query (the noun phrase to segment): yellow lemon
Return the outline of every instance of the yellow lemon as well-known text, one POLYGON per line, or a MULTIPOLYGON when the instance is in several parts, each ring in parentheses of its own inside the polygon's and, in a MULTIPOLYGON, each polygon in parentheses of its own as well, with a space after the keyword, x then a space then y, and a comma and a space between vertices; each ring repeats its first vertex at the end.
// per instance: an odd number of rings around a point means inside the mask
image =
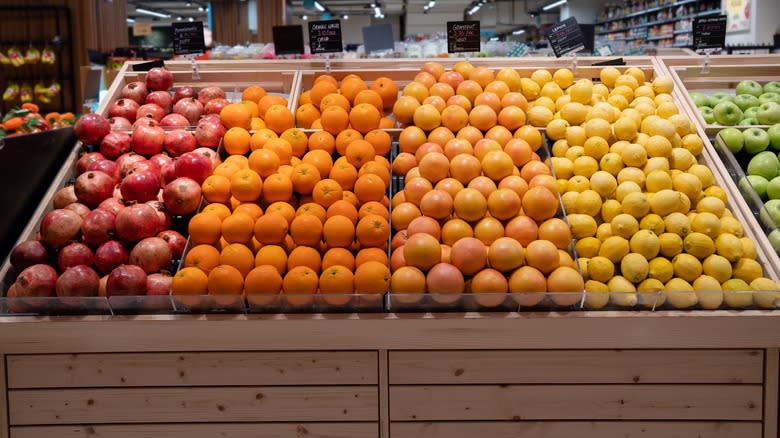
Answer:
POLYGON ((741 223, 733 217, 725 216, 721 218, 721 234, 727 233, 732 234, 737 237, 743 237, 743 228, 741 223))
POLYGON ((578 126, 568 126, 565 131, 565 137, 569 146, 583 146, 588 136, 586 131, 584 127, 578 126))
POLYGON ((547 125, 553 118, 554 114, 551 110, 543 106, 534 106, 529 108, 527 112, 527 123, 535 127, 543 127, 547 125))
POLYGON ((644 84, 647 80, 644 72, 640 69, 636 67, 630 67, 625 70, 624 75, 630 75, 636 80, 638 84, 644 84))
POLYGON ((632 181, 625 181, 621 183, 620 182, 616 190, 616 198, 618 202, 622 202, 625 197, 630 193, 637 192, 641 192, 641 188, 636 182, 632 181))
POLYGON ((567 90, 572 99, 573 102, 578 102, 584 104, 590 103, 593 93, 593 84, 590 80, 586 79, 581 79, 577 81, 567 90))
POLYGON ((708 212, 713 214, 718 217, 724 216, 726 210, 725 203, 720 199, 716 197, 710 196, 706 196, 697 202, 696 207, 697 212, 708 212))
POLYGON ((638 302, 635 286, 628 280, 621 276, 615 276, 608 282, 608 286, 610 289, 610 299, 613 304, 617 306, 630 308, 636 306, 638 302))
POLYGON ((554 82, 548 82, 544 84, 543 83, 540 93, 541 96, 546 97, 550 99, 554 102, 559 98, 564 95, 563 90, 554 82))
POLYGON ((609 199, 603 202, 601 210, 602 219, 606 222, 610 223, 616 216, 622 213, 622 207, 619 201, 613 199, 609 199))
POLYGON ((560 119, 553 119, 547 124, 546 129, 546 133, 548 138, 554 140, 560 140, 565 138, 566 134, 566 130, 569 126, 569 124, 566 120, 560 119))
MULTIPOLYGON (((579 194, 578 192, 572 191, 566 191, 561 196, 561 202, 562 200, 564 211, 569 212, 574 211, 576 200, 579 194)), ((568 180, 566 185, 568 190, 568 180)))
POLYGON ((612 94, 607 98, 607 102, 616 108, 622 110, 628 107, 629 103, 627 99, 624 95, 620 94, 612 94))
MULTIPOLYGON (((668 119, 673 116, 679 114, 679 111, 676 104, 672 102, 664 102, 658 105, 656 109, 655 114, 665 119, 668 119)), ((672 123, 673 126, 675 126, 675 133, 676 131, 676 124, 672 123)))
POLYGON ((630 143, 622 150, 621 156, 625 165, 629 166, 638 167, 642 167, 646 163, 647 159, 647 151, 640 145, 634 143, 630 143))
POLYGON ((656 279, 664 284, 673 278, 674 272, 673 264, 666 258, 662 257, 656 257, 648 262, 648 278, 656 279))
POLYGON ((682 141, 681 143, 682 147, 689 151, 692 155, 697 156, 702 152, 704 144, 701 138, 696 134, 689 134, 682 137, 682 141))
POLYGON ((605 67, 599 72, 599 77, 602 83, 611 88, 614 87, 616 79, 621 76, 621 72, 617 68, 613 67, 605 67))
POLYGON ((623 74, 616 79, 615 84, 615 88, 625 86, 629 88, 633 91, 638 87, 640 83, 637 79, 632 76, 627 74, 623 74))
POLYGON ((590 178, 590 187, 603 198, 609 198, 614 196, 617 186, 617 181, 613 175, 606 171, 601 170, 594 173, 590 178))
POLYGON ((713 277, 706 275, 702 275, 694 281, 692 285, 696 293, 699 306, 704 309, 709 310, 717 309, 722 305, 724 296, 721 286, 713 277))
POLYGON ((585 298, 585 307, 592 310, 598 310, 603 308, 608 304, 610 295, 608 286, 601 282, 593 280, 588 280, 585 284, 586 295, 585 298))
POLYGON ((598 255, 598 251, 601 245, 601 241, 596 238, 591 236, 579 239, 575 245, 575 250, 578 256, 588 258, 594 257, 598 255))
POLYGON ((575 192, 580 193, 590 188, 590 184, 589 179, 580 175, 576 175, 569 179, 568 189, 575 192))
POLYGON ((554 72, 553 76, 553 80, 563 89, 565 89, 572 85, 574 76, 571 70, 567 69, 559 69, 554 72))
POLYGON ((641 189, 645 184, 646 177, 643 171, 635 167, 626 167, 619 172, 617 178, 618 183, 621 184, 628 181, 636 183, 641 189))
POLYGON ((583 155, 585 156, 578 157, 574 162, 574 171, 575 175, 579 175, 589 179, 595 172, 599 170, 599 164, 594 157, 583 155))
MULTIPOLYGON (((674 126, 677 134, 683 138, 691 133, 692 125, 689 119, 685 115, 679 114, 674 114, 668 117, 668 119, 674 126)), ((657 114, 659 111, 661 106, 657 106, 657 114)))
POLYGON ((541 88, 539 84, 532 80, 528 78, 521 78, 521 91, 525 98, 529 101, 535 100, 539 97, 541 88))
POLYGON ((603 242, 604 241, 608 238, 612 236, 611 229, 611 224, 609 223, 603 223, 598 226, 596 236, 599 240, 603 242))
MULTIPOLYGON (((552 149, 551 147, 551 152, 554 157, 565 157, 565 154, 569 147, 569 146, 565 139, 561 139, 554 142, 552 149)), ((561 119, 555 119, 558 120, 563 120, 561 119)))
POLYGON ((655 136, 650 136, 645 146, 647 150, 648 157, 663 157, 667 158, 671 157, 672 149, 672 145, 669 139, 665 137, 657 135, 653 135, 655 136))
POLYGON ((703 273, 716 279, 719 283, 723 283, 732 277, 732 265, 727 259, 722 256, 716 254, 712 254, 705 259, 702 264, 703 269, 703 273))
POLYGON ((549 160, 551 160, 552 168, 558 178, 562 178, 567 180, 573 176, 573 163, 569 160, 565 158, 553 157, 549 160))
POLYGON ((648 213, 650 208, 648 199, 646 194, 639 192, 633 192, 625 196, 622 201, 622 211, 638 219, 643 217, 648 213))
POLYGON ((677 234, 669 232, 665 232, 659 236, 660 250, 661 255, 668 258, 673 257, 681 253, 683 248, 683 241, 681 236, 677 234))
POLYGON ((724 291, 724 300, 727 306, 731 308, 736 308, 738 309, 750 307, 753 302, 753 294, 748 283, 740 279, 731 279, 723 283, 722 287, 724 291))
MULTIPOLYGON (((606 139, 599 136, 589 136, 584 145, 584 151, 585 155, 592 157, 597 160, 601 160, 600 159, 609 152, 609 145, 606 139)), ((599 120, 598 118, 593 120, 599 120)))
POLYGON ((666 232, 674 233, 683 238, 689 234, 691 226, 690 219, 686 215, 679 212, 673 212, 664 218, 666 232))
POLYGON ((698 302, 698 298, 691 284, 683 279, 679 278, 674 278, 665 284, 665 294, 667 299, 666 301, 673 307, 679 309, 686 309, 695 306, 698 302))
POLYGON ((755 279, 761 277, 763 273, 761 266, 757 261, 743 257, 739 259, 733 267, 733 276, 746 282, 751 282, 755 279))
POLYGON ((676 255, 672 260, 674 268, 675 276, 676 276, 690 283, 700 276, 702 272, 702 266, 700 261, 693 255, 684 253, 676 255))
POLYGON ((624 213, 620 213, 613 218, 610 223, 611 225, 612 233, 617 236, 627 239, 631 238, 639 229, 639 224, 636 218, 631 215, 624 213))
POLYGON ((575 214, 569 214, 567 218, 572 234, 575 239, 582 239, 595 236, 597 231, 597 223, 593 217, 585 214, 573 213, 575 214))
POLYGON ((614 263, 618 263, 629 251, 629 243, 627 239, 619 236, 611 236, 603 241, 599 251, 599 256, 605 257, 614 263))
POLYGON ((712 239, 708 236, 702 233, 696 232, 691 232, 684 238, 683 245, 685 252, 701 260, 706 258, 715 252, 715 245, 712 239))
MULTIPOLYGON (((669 191, 670 193, 673 186, 672 179, 668 173, 662 170, 655 170, 646 175, 645 186, 647 191, 658 194, 663 191, 669 191)), ((669 212, 674 211, 676 208, 672 208, 669 212)), ((673 205, 677 206, 675 200, 673 205)), ((650 208, 653 208, 652 203, 650 208)), ((656 202, 661 202, 660 200, 656 202)))
POLYGON ((780 289, 775 281, 764 277, 761 277, 754 280, 750 283, 750 287, 754 290, 753 298, 755 302, 760 308, 769 309, 776 309, 780 301, 780 289))
POLYGON ((584 155, 584 146, 578 146, 569 144, 569 147, 566 152, 565 157, 573 162, 578 158, 584 155))
POLYGON ((600 168, 614 176, 617 176, 622 169, 624 168, 624 164, 621 157, 618 153, 610 152, 602 157, 600 161, 600 168))
POLYGON ((601 210, 602 202, 600 194, 592 189, 588 189, 580 193, 575 204, 575 213, 579 213, 594 216, 598 215, 601 210))
POLYGON ((673 176, 673 188, 687 196, 690 201, 694 202, 703 194, 701 181, 694 175, 687 173, 680 173, 680 174, 673 176))
POLYGON ((554 113, 557 109, 555 105, 554 101, 547 97, 542 96, 538 98, 533 102, 534 107, 535 106, 542 106, 547 108, 554 113))
POLYGON ((535 82, 541 87, 553 80, 552 74, 547 70, 540 69, 534 71, 531 75, 531 79, 535 82))
POLYGON ((660 250, 660 241, 657 235, 653 232, 649 230, 644 230, 640 229, 630 238, 630 250, 634 253, 640 254, 648 260, 654 259, 660 250))
POLYGON ((614 122, 613 126, 613 130, 615 137, 620 140, 631 141, 635 139, 638 131, 638 127, 636 122, 633 118, 627 117, 620 117, 614 122))
POLYGON ((665 230, 665 225, 662 217, 656 214, 652 213, 648 214, 641 219, 639 225, 641 230, 648 230, 652 232, 657 235, 661 235, 665 230))
POLYGON ((584 122, 588 112, 588 108, 581 103, 572 101, 568 103, 563 106, 560 111, 561 117, 566 120, 573 125, 578 125, 584 122))
POLYGON ((639 283, 647 277, 648 273, 648 262, 646 258, 640 254, 634 253, 628 253, 621 261, 621 273, 623 277, 635 284, 639 283))
POLYGON ((743 257, 753 259, 755 260, 757 256, 757 251, 754 242, 750 239, 746 237, 743 237, 739 239, 742 243, 743 249, 743 257))

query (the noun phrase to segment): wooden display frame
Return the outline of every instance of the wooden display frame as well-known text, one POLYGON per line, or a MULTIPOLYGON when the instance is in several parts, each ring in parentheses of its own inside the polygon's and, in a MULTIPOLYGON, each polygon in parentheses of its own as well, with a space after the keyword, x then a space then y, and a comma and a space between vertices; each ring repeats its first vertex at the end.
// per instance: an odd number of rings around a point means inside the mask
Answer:
MULTIPOLYGON (((780 311, 642 311, 506 313, 90 316, 80 317, 0 317, 0 438, 61 437, 148 437, 168 435, 196 437, 415 437, 520 436, 778 437, 778 388, 780 376, 780 311)), ((739 195, 705 139, 705 151, 718 181, 732 198, 739 195)), ((735 207, 735 213, 755 237, 759 231, 750 213, 735 207)), ((760 244, 759 249, 775 275, 780 271, 776 254, 760 244)), ((649 65, 658 73, 668 73, 661 60, 645 57, 628 63, 649 65)), ((568 61, 543 59, 534 68, 568 67, 568 61)), ((678 87, 675 97, 679 104, 685 90, 678 87)), ((115 96, 120 88, 116 81, 108 94, 115 96)), ((387 68, 398 68, 394 61, 384 61, 387 68)), ((221 70, 234 70, 228 61, 221 70)))

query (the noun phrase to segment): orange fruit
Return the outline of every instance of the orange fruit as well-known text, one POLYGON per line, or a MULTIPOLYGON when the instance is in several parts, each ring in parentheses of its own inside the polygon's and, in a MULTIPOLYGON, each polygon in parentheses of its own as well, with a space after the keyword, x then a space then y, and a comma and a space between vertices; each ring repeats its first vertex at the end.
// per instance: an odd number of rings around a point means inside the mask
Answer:
POLYGON ((263 188, 263 183, 261 178, 258 173, 251 169, 242 169, 237 171, 236 171, 230 179, 231 194, 239 201, 244 202, 253 202, 260 198, 263 188))
POLYGON ((521 109, 525 112, 528 108, 528 104, 527 100, 523 94, 519 92, 509 92, 502 97, 501 100, 502 107, 515 106, 521 109))
MULTIPOLYGON (((508 283, 506 277, 495 269, 484 269, 478 273, 472 278, 471 285, 471 292, 476 294, 480 293, 497 294, 505 294, 508 290, 508 283)), ((498 295, 500 296, 487 298, 483 301, 478 298, 476 299, 485 306, 498 305, 504 301, 504 295, 498 295)))
POLYGON ((357 131, 353 129, 345 129, 337 134, 335 141, 335 149, 339 155, 345 155, 347 146, 353 141, 363 139, 363 135, 357 131))
POLYGON ((332 154, 335 150, 335 140, 334 136, 330 133, 326 131, 321 131, 310 134, 308 144, 308 148, 310 152, 314 150, 323 150, 329 154, 332 154))
POLYGON ((526 120, 525 112, 517 106, 507 106, 500 110, 498 114, 498 123, 507 129, 512 130, 516 130, 525 124, 526 120))
POLYGON ((251 126, 251 120, 252 116, 248 107, 239 103, 233 103, 225 106, 220 112, 220 117, 221 121, 226 128, 240 127, 248 130, 251 126))
POLYGON ((327 211, 321 206, 313 202, 308 202, 301 205, 296 211, 296 217, 302 215, 311 215, 315 217, 323 224, 327 218, 327 211))
POLYGON ((316 84, 322 81, 326 81, 338 86, 338 82, 332 75, 328 74, 322 74, 318 76, 317 76, 314 81, 313 83, 316 84))
POLYGON ((396 102, 394 103, 392 112, 396 120, 401 123, 410 123, 413 119, 414 112, 422 105, 415 97, 405 95, 398 98, 396 102))
POLYGON ((320 180, 320 174, 318 170, 313 164, 302 163, 293 167, 293 173, 291 181, 294 191, 301 194, 310 194, 314 188, 315 184, 320 180))
POLYGON ((463 108, 456 105, 448 105, 441 113, 441 122, 443 126, 452 132, 457 132, 464 128, 469 123, 469 113, 463 108))
POLYGON ((542 186, 536 186, 528 189, 522 199, 522 203, 523 209, 526 215, 538 221, 542 221, 553 217, 556 213, 559 207, 559 197, 547 188, 542 186))
POLYGON ((342 199, 348 202, 349 202, 356 207, 360 204, 357 198, 352 191, 344 190, 342 193, 342 199))
POLYGON ((385 77, 381 77, 374 80, 371 85, 371 90, 372 90, 379 94, 382 100, 384 109, 391 109, 398 98, 398 87, 392 79, 385 77))
POLYGON ((282 287, 285 294, 295 295, 298 294, 313 294, 317 291, 319 280, 317 273, 311 269, 305 266, 297 266, 289 271, 284 278, 282 287))
POLYGON ((216 214, 210 213, 198 213, 190 219, 188 229, 190 236, 190 240, 195 244, 215 244, 218 242, 221 235, 221 219, 216 214))
POLYGON ((359 177, 356 181, 354 187, 354 192, 360 202, 365 203, 371 201, 381 201, 385 194, 386 187, 384 182, 376 175, 370 174, 366 174, 359 177))
POLYGON ((237 166, 240 169, 248 168, 248 158, 243 155, 230 155, 222 162, 237 166))
POLYGON ((336 134, 346 129, 350 122, 349 114, 342 107, 332 106, 323 110, 320 120, 321 120, 322 128, 327 131, 333 134, 336 134))
POLYGON ((378 128, 382 115, 378 109, 372 105, 367 103, 358 103, 349 111, 349 123, 351 124, 352 128, 363 134, 378 128))
POLYGON ((390 232, 388 221, 382 216, 375 214, 370 214, 360 219, 356 227, 356 235, 361 247, 382 247, 388 243, 390 232))
POLYGON ((213 245, 202 244, 194 247, 187 252, 184 261, 184 266, 197 268, 206 273, 210 272, 215 267, 219 265, 219 252, 213 245))
POLYGON ((387 132, 377 129, 369 132, 364 136, 364 140, 371 144, 373 147, 375 155, 384 156, 389 154, 391 148, 392 138, 387 132))
POLYGON ((363 80, 359 78, 345 78, 341 83, 340 89, 340 93, 350 101, 350 103, 354 103, 354 101, 360 91, 367 90, 368 88, 367 84, 363 80))
POLYGON ((234 163, 223 162, 216 166, 213 171, 212 175, 218 175, 230 178, 236 171, 240 170, 240 167, 234 163))
POLYGON ((334 203, 343 198, 343 191, 341 186, 337 181, 327 178, 329 179, 322 179, 316 183, 312 194, 314 201, 326 208, 330 207, 334 203))
POLYGON ((321 265, 323 270, 335 265, 345 266, 348 270, 353 271, 355 266, 355 258, 350 250, 343 248, 330 248, 323 256, 321 265))
POLYGON ((496 141, 501 147, 507 144, 513 137, 512 132, 503 126, 497 125, 488 130, 485 134, 484 138, 496 141))
POLYGON ((455 91, 453 87, 446 83, 438 82, 429 88, 430 97, 435 96, 442 98, 445 102, 451 97, 455 95, 455 91))
POLYGON ((497 114, 492 108, 486 105, 476 105, 471 111, 469 115, 469 123, 482 131, 486 131, 496 125, 497 121, 497 114))
POLYGON ((271 130, 266 128, 255 130, 255 131, 250 138, 250 146, 252 150, 261 149, 267 141, 274 138, 278 138, 277 134, 271 130))
POLYGON ((272 149, 257 149, 252 152, 249 157, 249 168, 254 171, 262 177, 267 177, 277 172, 280 165, 280 160, 278 155, 272 149))
POLYGON ((304 266, 307 267, 315 272, 319 273, 321 268, 321 261, 319 251, 313 248, 306 246, 296 246, 289 254, 287 264, 288 271, 300 266, 304 266))
POLYGON ((393 161, 392 170, 394 175, 404 176, 413 168, 417 166, 417 161, 414 155, 408 152, 400 152, 393 161))
POLYGON ((276 105, 272 105, 265 113, 264 120, 268 128, 278 134, 294 126, 294 116, 287 106, 278 104, 276 105))
POLYGON ((275 202, 269 205, 266 210, 266 213, 275 212, 281 214, 289 224, 293 220, 296 215, 296 211, 294 207, 290 203, 281 201, 279 202, 275 202))
POLYGON ((481 92, 474 100, 474 106, 483 105, 489 106, 492 109, 497 113, 501 110, 501 102, 499 97, 495 93, 489 92, 481 92))
MULTIPOLYGON (((338 265, 335 265, 323 270, 319 280, 319 285, 320 293, 325 294, 351 294, 354 289, 354 276, 350 269, 346 267, 338 265)), ((339 301, 332 304, 345 304, 339 301)))
POLYGON ((527 142, 531 147, 534 151, 538 150, 542 143, 542 138, 541 134, 538 129, 530 125, 526 125, 519 128, 515 133, 514 137, 519 138, 527 142))
POLYGON ((255 266, 254 259, 254 255, 250 249, 245 245, 238 243, 232 243, 223 248, 220 254, 220 264, 233 266, 241 272, 242 278, 252 270, 255 266))
POLYGON ((430 104, 424 104, 416 109, 413 115, 413 119, 414 125, 426 131, 432 130, 441 125, 441 113, 436 107, 430 104))
POLYGON ((338 88, 336 84, 332 82, 323 80, 318 82, 314 84, 311 90, 311 103, 319 107, 323 98, 329 94, 338 93, 338 88))
POLYGON ((244 280, 244 291, 246 295, 265 294, 276 294, 281 291, 283 280, 279 272, 273 266, 267 265, 259 265, 250 271, 244 280))
POLYGON ((289 201, 293 194, 293 185, 290 178, 280 173, 275 173, 266 178, 263 184, 263 200, 269 203, 280 202, 285 202, 289 201))
POLYGON ((265 211, 267 213, 256 220, 254 228, 254 236, 257 241, 265 245, 270 244, 278 245, 283 242, 288 232, 289 222, 281 213, 265 211))
POLYGON ((403 248, 403 254, 407 265, 426 271, 441 261, 441 246, 438 239, 426 233, 416 233, 409 236, 403 248))
POLYGON ((280 138, 286 140, 291 146, 293 156, 300 158, 306 153, 308 145, 308 139, 305 133, 301 129, 295 128, 290 128, 281 133, 280 138))
POLYGON ((368 261, 358 266, 355 271, 354 278, 355 293, 360 293, 365 294, 369 293, 384 294, 389 290, 391 274, 387 265, 376 261, 368 261))
POLYGON ((202 183, 202 192, 205 199, 211 203, 226 203, 230 201, 231 195, 231 186, 230 179, 221 175, 211 175, 202 183))
POLYGON ((352 223, 353 227, 357 223, 359 216, 358 211, 354 205, 349 202, 342 199, 335 202, 327 209, 327 219, 336 216, 343 216, 349 219, 352 223))
POLYGON ((383 101, 380 95, 375 91, 368 89, 362 90, 355 96, 354 103, 356 105, 363 103, 369 104, 375 107, 379 111, 377 112, 383 113, 383 101))
MULTIPOLYGON (((257 103, 253 101, 243 100, 242 100, 241 104, 245 106, 249 109, 252 119, 259 117, 259 112, 257 103)), ((251 119, 250 121, 250 128, 251 126, 251 119)))
POLYGON ((394 120, 388 117, 383 117, 380 119, 379 128, 382 129, 392 129, 396 127, 396 124, 394 120))
POLYGON ((299 215, 294 218, 290 226, 290 233, 296 245, 304 245, 313 247, 319 245, 322 238, 323 226, 322 222, 317 216, 308 214, 299 215))
POLYGON ((420 71, 422 72, 417 73, 413 81, 423 85, 428 89, 433 86, 437 82, 437 78, 430 73, 425 71, 420 71))
POLYGON ((225 134, 223 138, 223 145, 227 153, 233 155, 242 155, 249 151, 250 147, 249 143, 251 136, 247 130, 241 127, 231 127, 225 134))
POLYGON ((329 248, 350 248, 354 242, 355 232, 355 226, 347 216, 335 215, 327 219, 322 229, 325 243, 327 243, 329 248))
POLYGON ((292 157, 292 147, 288 141, 281 138, 274 138, 267 140, 263 146, 263 149, 271 150, 278 156, 280 165, 290 164, 292 157))
POLYGON ((421 71, 428 72, 437 80, 441 77, 441 75, 445 73, 445 67, 441 64, 437 62, 427 62, 422 66, 421 71))
POLYGON ((440 113, 447 105, 445 100, 439 96, 429 96, 423 101, 423 105, 431 105, 437 109, 440 113))
POLYGON ((413 81, 405 86, 402 92, 403 96, 408 96, 413 98, 420 103, 429 96, 429 87, 422 83, 417 81, 413 81))
POLYGON ((275 268, 281 276, 286 272, 287 266, 287 253, 281 246, 275 245, 263 245, 257 252, 255 256, 255 266, 269 265, 275 268))
POLYGON ((328 176, 333 166, 333 161, 331 155, 327 151, 320 149, 311 150, 305 154, 302 160, 303 163, 309 164, 315 167, 319 173, 319 177, 328 176))
POLYGON ((356 180, 358 176, 358 172, 352 165, 347 162, 345 157, 340 158, 334 163, 332 168, 328 175, 330 179, 334 180, 341 186, 343 190, 349 190, 353 189, 356 180))
POLYGON ((260 101, 266 95, 266 91, 263 87, 252 85, 243 90, 242 95, 242 101, 251 101, 256 103, 260 101))
POLYGON ((472 80, 465 80, 456 87, 456 93, 465 97, 471 102, 473 103, 476 98, 479 94, 483 92, 483 88, 476 82, 472 80))
POLYGON ((500 181, 504 178, 511 175, 516 168, 510 156, 501 149, 488 151, 481 160, 482 170, 484 175, 496 182, 500 181))
POLYGON ((351 109, 351 105, 349 101, 346 97, 342 95, 337 93, 333 93, 328 95, 323 98, 320 104, 320 112, 322 112, 327 108, 331 106, 338 106, 342 108, 346 111, 348 111, 351 109))
POLYGON ((219 203, 213 203, 206 206, 201 213, 208 213, 217 215, 222 221, 229 216, 230 216, 231 212, 230 208, 223 204, 219 203))
POLYGON ((386 189, 390 183, 390 172, 388 168, 383 164, 375 160, 366 163, 361 167, 358 176, 362 176, 366 174, 370 174, 378 176, 382 181, 386 189))
POLYGON ((397 231, 408 229, 407 228, 410 222, 414 219, 423 215, 418 207, 410 202, 402 202, 396 207, 392 209, 391 218, 392 228, 397 231))
POLYGON ((375 261, 383 264, 387 266, 389 263, 387 252, 386 250, 379 248, 365 248, 360 250, 357 254, 355 258, 355 265, 356 267, 366 263, 370 261, 375 261))
POLYGON ((185 267, 175 274, 171 283, 171 290, 173 295, 205 295, 208 291, 208 276, 204 272, 197 268, 193 267, 185 267))
POLYGON ((369 215, 376 215, 380 216, 386 220, 389 220, 389 214, 387 206, 381 202, 373 201, 369 201, 361 205, 358 211, 359 217, 357 218, 362 219, 369 215))
POLYGON ((277 104, 286 106, 288 103, 286 99, 280 96, 276 95, 269 95, 267 94, 261 98, 258 102, 258 112, 261 118, 264 118, 265 114, 270 107, 277 104))
POLYGON ((498 80, 499 81, 494 81, 488 84, 484 89, 485 92, 489 92, 495 94, 499 99, 506 95, 506 94, 510 92, 510 89, 506 82, 498 80))
POLYGON ((401 152, 415 153, 421 145, 427 142, 427 135, 422 129, 416 126, 410 126, 403 129, 399 137, 399 148, 401 152))
POLYGON ((225 265, 221 265, 214 268, 208 275, 207 289, 209 294, 214 295, 218 294, 233 295, 239 295, 243 294, 244 288, 244 277, 241 272, 233 266, 225 265))
POLYGON ((222 238, 229 243, 239 243, 248 244, 252 239, 254 235, 254 226, 255 220, 250 216, 244 213, 234 213, 226 219, 222 221, 222 238))
POLYGON ((372 144, 365 140, 353 140, 347 147, 344 155, 346 156, 348 162, 356 168, 360 168, 364 164, 370 161, 373 161, 376 154, 372 144))
POLYGON ((261 207, 254 203, 242 203, 233 210, 234 214, 238 213, 242 213, 247 215, 253 219, 253 223, 261 216, 263 215, 263 211, 261 207))
POLYGON ((458 106, 462 108, 467 112, 471 110, 473 106, 471 102, 467 97, 460 95, 456 94, 448 99, 446 102, 447 106, 458 106))

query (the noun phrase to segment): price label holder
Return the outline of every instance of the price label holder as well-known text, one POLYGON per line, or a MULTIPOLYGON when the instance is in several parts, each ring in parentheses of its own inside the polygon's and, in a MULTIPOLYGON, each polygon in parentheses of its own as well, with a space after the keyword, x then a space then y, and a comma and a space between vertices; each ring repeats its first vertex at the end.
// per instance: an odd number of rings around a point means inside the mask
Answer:
POLYGON ((622 57, 614 59, 603 61, 591 64, 594 66, 625 66, 626 64, 623 58, 622 57))
POLYGON ((148 71, 156 67, 164 67, 164 62, 161 60, 157 60, 155 61, 146 62, 134 64, 133 63, 132 68, 133 71, 148 71))
POLYGON ((394 50, 394 38, 391 24, 380 24, 370 26, 362 27, 363 42, 366 53, 378 52, 390 50, 390 51, 394 50))
POLYGON ((448 53, 474 53, 481 51, 480 28, 480 21, 453 21, 446 23, 447 35, 447 43, 448 53))
POLYGON ((276 55, 298 55, 304 53, 303 30, 302 25, 286 25, 282 26, 273 26, 272 30, 273 36, 274 47, 276 55))
POLYGON ((725 45, 725 40, 727 24, 727 15, 720 15, 712 17, 700 17, 695 19, 693 25, 693 48, 695 52, 703 51, 705 54, 705 60, 702 69, 702 74, 708 74, 710 65, 710 56, 713 51, 718 50, 722 50, 725 45))
POLYGON ((311 53, 316 54, 324 53, 326 61, 326 71, 330 73, 330 53, 338 53, 343 52, 343 44, 342 39, 341 24, 340 20, 328 20, 326 21, 317 21, 309 22, 309 33, 311 53))
POLYGON ((559 58, 569 54, 573 54, 572 67, 572 71, 576 73, 577 59, 576 52, 585 49, 585 39, 583 34, 579 25, 573 16, 551 26, 545 35, 551 46, 556 57, 559 58))
POLYGON ((195 57, 205 52, 205 40, 202 21, 194 22, 172 23, 173 33, 173 46, 175 55, 185 55, 190 57, 192 64, 192 80, 200 80, 198 68, 195 57))

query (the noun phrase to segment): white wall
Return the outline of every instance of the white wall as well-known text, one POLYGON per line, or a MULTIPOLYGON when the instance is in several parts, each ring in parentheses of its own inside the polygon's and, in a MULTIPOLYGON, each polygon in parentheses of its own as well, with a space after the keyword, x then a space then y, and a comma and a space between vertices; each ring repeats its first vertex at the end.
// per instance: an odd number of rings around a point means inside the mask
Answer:
MULTIPOLYGON (((342 40, 345 46, 348 44, 363 44, 362 28, 371 25, 388 23, 392 25, 393 29, 394 41, 400 41, 400 22, 398 16, 388 16, 383 20, 379 20, 367 15, 351 15, 348 20, 341 19, 342 33, 342 40)), ((291 24, 296 25, 301 24, 304 29, 304 41, 307 45, 309 40, 308 33, 308 22, 296 16, 292 18, 291 24)), ((319 19, 315 17, 309 19, 319 19)))
MULTIPOLYGON (((780 31, 780 3, 776 0, 750 0, 750 29, 746 31, 734 32, 727 33, 726 41, 727 45, 742 44, 772 44, 774 34, 780 31)), ((724 7, 728 0, 723 0, 724 7)))
POLYGON ((574 16, 578 23, 587 24, 593 24, 596 20, 596 18, 604 6, 602 3, 591 0, 570 0, 564 5, 560 7, 560 20, 564 20, 570 17, 574 16))
POLYGON ((406 17, 406 36, 413 36, 418 34, 429 35, 438 32, 446 33, 446 22, 451 21, 459 21, 463 20, 463 12, 449 11, 437 12, 437 9, 441 10, 442 8, 434 8, 429 14, 415 13, 408 13, 406 17))

